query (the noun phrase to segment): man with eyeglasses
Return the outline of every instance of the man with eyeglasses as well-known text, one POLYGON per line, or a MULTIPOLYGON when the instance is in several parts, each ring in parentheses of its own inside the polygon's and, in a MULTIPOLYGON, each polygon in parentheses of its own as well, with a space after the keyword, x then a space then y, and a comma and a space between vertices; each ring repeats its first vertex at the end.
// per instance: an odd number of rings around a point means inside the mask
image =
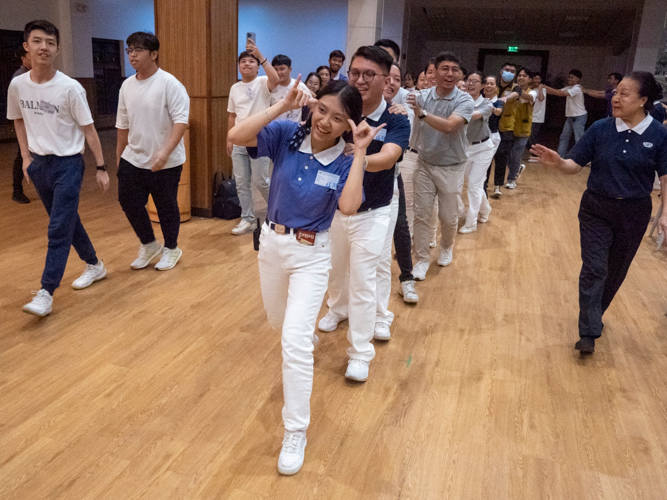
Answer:
POLYGON ((358 89, 362 97, 364 119, 373 127, 382 127, 367 149, 366 165, 363 186, 365 198, 356 215, 346 216, 337 211, 330 230, 332 259, 332 270, 329 283, 328 313, 317 325, 321 331, 329 332, 336 329, 340 320, 349 319, 348 339, 351 345, 347 352, 350 357, 345 377, 352 380, 363 382, 368 378, 369 364, 375 354, 371 339, 388 340, 391 318, 380 330, 376 329, 377 296, 376 291, 377 270, 390 226, 391 208, 395 182, 395 166, 408 144, 410 129, 408 118, 401 114, 390 114, 383 93, 388 80, 392 62, 391 56, 382 48, 370 46, 359 47, 352 59, 348 74, 349 84, 358 89))
POLYGON ((416 119, 415 127, 419 128, 418 145, 418 166, 414 178, 414 208, 415 212, 414 229, 414 243, 417 262, 414 267, 413 274, 416 280, 424 280, 430 264, 429 236, 431 215, 436 196, 438 200, 438 213, 441 226, 441 246, 437 262, 439 266, 448 266, 452 262, 455 239, 458 228, 458 199, 461 193, 466 162, 468 158, 466 131, 474 110, 474 104, 471 95, 456 88, 461 73, 459 56, 451 52, 441 52, 435 59, 435 72, 436 86, 408 96, 408 103, 414 108, 416 119))
POLYGON ((136 32, 128 37, 126 51, 130 57, 130 63, 137 73, 124 81, 120 90, 116 126, 117 130, 118 188, 121 207, 140 241, 138 257, 131 264, 131 268, 136 270, 146 268, 155 258, 161 257, 154 269, 163 271, 172 269, 182 257, 182 251, 177 244, 180 225, 180 214, 177 197, 179 183, 186 156, 183 138, 188 123, 190 102, 186 89, 174 76, 158 67, 159 42, 155 35, 145 32, 136 32), (146 207, 149 195, 153 198, 157 210, 164 239, 164 247, 157 242, 146 207))

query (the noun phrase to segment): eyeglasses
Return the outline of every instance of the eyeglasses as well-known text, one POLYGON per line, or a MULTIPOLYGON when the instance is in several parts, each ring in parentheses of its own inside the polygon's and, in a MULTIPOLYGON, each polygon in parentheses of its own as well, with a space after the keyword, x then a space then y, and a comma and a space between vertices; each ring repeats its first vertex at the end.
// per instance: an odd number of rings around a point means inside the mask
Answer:
POLYGON ((477 83, 481 84, 482 83, 481 80, 474 80, 468 79, 467 82, 470 83, 477 84, 477 83))
POLYGON ((139 53, 147 50, 149 49, 143 48, 126 48, 125 51, 128 55, 132 55, 134 53, 139 53))
POLYGON ((386 74, 379 74, 372 71, 368 71, 360 72, 356 70, 349 70, 348 73, 348 77, 351 82, 356 82, 361 74, 364 82, 368 83, 372 81, 376 76, 382 76, 386 77, 386 74))

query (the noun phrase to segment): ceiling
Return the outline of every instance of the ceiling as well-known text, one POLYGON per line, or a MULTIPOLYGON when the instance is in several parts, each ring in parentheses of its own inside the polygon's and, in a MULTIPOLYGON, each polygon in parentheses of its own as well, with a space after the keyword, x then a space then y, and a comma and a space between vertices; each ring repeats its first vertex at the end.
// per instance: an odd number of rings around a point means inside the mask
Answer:
POLYGON ((457 0, 438 1, 430 0, 409 0, 411 7, 411 27, 425 28, 427 40, 516 45, 566 45, 589 46, 628 46, 631 39, 638 6, 640 9, 643 2, 635 0, 561 0, 557 2, 550 2, 531 0, 487 0, 480 2, 457 0))

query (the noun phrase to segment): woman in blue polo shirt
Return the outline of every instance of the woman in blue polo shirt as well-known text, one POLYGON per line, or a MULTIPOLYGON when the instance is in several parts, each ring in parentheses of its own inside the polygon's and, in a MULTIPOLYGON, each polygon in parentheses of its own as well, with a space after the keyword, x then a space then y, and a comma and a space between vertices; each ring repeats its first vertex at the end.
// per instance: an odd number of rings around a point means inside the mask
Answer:
MULTIPOLYGON (((575 174, 591 161, 591 169, 586 190, 582 198, 579 212, 582 264, 579 283, 579 333, 581 338, 575 345, 582 355, 594 353, 595 339, 601 336, 603 315, 623 281, 649 223, 652 209, 651 193, 656 171, 660 177, 663 199, 667 199, 667 130, 648 114, 661 88, 649 72, 632 72, 619 83, 616 95, 612 98, 613 116, 595 122, 570 152, 569 159, 563 159, 556 152, 537 144, 531 150, 546 166, 557 169, 566 174, 575 174)), ((659 220, 659 232, 667 231, 667 211, 659 220)))
POLYGON ((283 381, 284 397, 283 418, 285 426, 284 440, 278 463, 279 472, 288 475, 298 472, 303 464, 306 441, 306 432, 310 418, 310 401, 313 377, 313 348, 315 324, 328 284, 331 256, 328 232, 337 207, 348 216, 356 213, 363 200, 362 188, 367 146, 381 127, 373 128, 361 120, 363 105, 359 91, 345 82, 333 81, 318 93, 318 100, 304 126, 286 120, 272 121, 284 112, 302 107, 312 97, 297 89, 301 77, 283 100, 266 110, 247 118, 230 130, 228 137, 236 144, 246 146, 251 157, 269 156, 274 164, 268 203, 268 217, 262 229, 258 261, 263 302, 270 324, 276 329, 282 328, 283 381), (354 156, 344 156, 343 133, 351 130, 354 138, 354 156))

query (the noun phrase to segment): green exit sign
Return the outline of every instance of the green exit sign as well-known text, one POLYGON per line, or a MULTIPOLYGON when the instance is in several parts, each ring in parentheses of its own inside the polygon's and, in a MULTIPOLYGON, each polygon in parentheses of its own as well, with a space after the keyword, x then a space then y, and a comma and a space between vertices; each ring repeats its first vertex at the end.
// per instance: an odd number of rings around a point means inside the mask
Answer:
POLYGON ((518 52, 519 50, 518 46, 509 46, 508 48, 508 52, 518 52))

